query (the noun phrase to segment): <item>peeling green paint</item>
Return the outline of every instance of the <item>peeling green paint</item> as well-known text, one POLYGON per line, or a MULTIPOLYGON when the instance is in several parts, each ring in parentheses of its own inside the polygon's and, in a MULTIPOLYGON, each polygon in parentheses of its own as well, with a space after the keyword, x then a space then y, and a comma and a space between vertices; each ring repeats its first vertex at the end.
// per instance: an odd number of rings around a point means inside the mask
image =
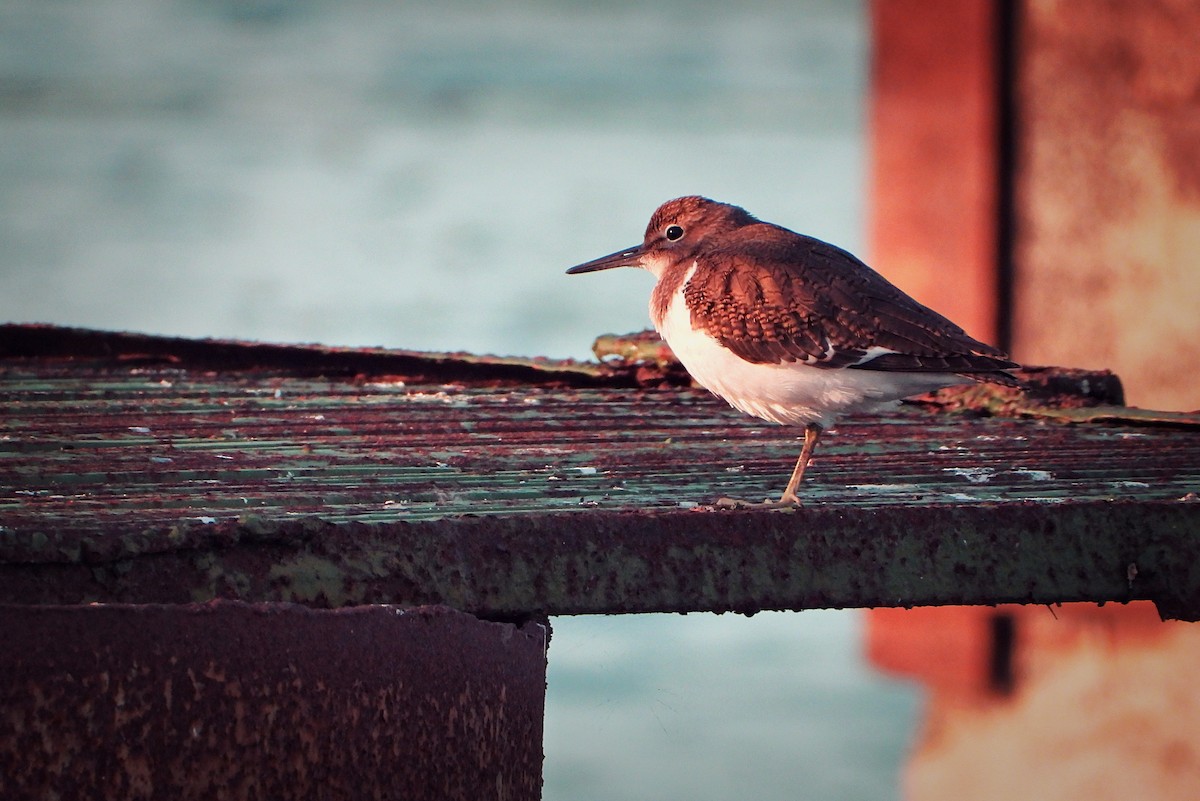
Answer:
POLYGON ((316 603, 336 607, 345 605, 347 598, 345 590, 347 583, 347 565, 305 552, 271 566, 267 574, 268 582, 281 584, 288 597, 302 603, 316 603))

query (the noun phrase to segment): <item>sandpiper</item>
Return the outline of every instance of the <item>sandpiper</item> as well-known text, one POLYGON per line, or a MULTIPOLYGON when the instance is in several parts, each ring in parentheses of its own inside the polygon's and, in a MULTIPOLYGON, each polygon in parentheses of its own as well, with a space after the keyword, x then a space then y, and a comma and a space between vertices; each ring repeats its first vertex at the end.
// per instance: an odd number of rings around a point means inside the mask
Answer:
POLYGON ((664 202, 652 215, 641 244, 570 268, 568 275, 619 267, 641 267, 657 277, 648 308, 655 328, 696 381, 740 411, 775 423, 804 427, 804 442, 799 458, 779 504, 798 504, 797 491, 820 435, 841 415, 872 410, 909 396, 972 381, 1018 384, 1005 370, 1017 367, 1002 351, 969 337, 962 328, 908 296, 850 253, 823 241, 757 219, 741 208, 695 195, 664 202))

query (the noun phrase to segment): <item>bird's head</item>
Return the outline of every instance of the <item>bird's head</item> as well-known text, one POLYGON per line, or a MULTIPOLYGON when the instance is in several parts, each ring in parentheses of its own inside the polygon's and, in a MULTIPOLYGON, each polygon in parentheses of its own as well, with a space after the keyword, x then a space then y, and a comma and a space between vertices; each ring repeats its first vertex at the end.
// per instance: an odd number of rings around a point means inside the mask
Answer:
POLYGON ((568 269, 568 275, 620 267, 642 267, 658 277, 672 264, 692 260, 701 249, 712 246, 713 242, 721 236, 737 228, 758 223, 756 219, 740 207, 722 203, 698 196, 685 196, 668 201, 660 206, 652 216, 640 245, 618 251, 568 269))

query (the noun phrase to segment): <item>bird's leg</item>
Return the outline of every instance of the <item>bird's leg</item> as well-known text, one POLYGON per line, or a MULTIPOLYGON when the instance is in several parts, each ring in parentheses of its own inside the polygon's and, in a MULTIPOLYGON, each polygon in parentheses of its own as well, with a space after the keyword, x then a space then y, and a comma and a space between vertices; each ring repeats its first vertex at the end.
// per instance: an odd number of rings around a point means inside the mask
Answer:
POLYGON ((796 492, 802 480, 806 468, 822 432, 822 427, 814 422, 805 426, 804 437, 804 444, 795 468, 783 494, 779 502, 783 504, 801 504, 796 492))
POLYGON ((718 499, 715 503, 715 507, 740 509, 751 508, 778 508, 791 505, 800 506, 801 502, 796 493, 823 429, 819 424, 814 423, 806 425, 804 435, 804 442, 800 456, 792 475, 782 496, 778 501, 766 500, 762 502, 750 502, 728 498, 718 499))

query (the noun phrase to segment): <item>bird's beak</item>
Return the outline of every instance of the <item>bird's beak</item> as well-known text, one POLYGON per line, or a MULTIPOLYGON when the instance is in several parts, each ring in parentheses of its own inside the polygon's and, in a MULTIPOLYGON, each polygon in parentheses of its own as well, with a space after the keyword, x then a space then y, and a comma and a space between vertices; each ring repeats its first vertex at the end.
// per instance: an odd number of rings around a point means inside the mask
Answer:
POLYGON ((640 259, 643 251, 642 246, 637 246, 619 251, 572 267, 567 270, 566 274, 576 274, 621 267, 641 267, 640 259))

